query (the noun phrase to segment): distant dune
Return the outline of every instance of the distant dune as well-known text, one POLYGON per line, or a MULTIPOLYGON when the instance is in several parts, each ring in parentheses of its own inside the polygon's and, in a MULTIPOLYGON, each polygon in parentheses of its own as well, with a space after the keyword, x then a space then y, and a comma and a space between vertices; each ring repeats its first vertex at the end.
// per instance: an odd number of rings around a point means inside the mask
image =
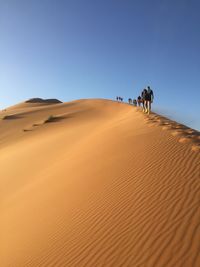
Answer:
POLYGON ((29 103, 49 103, 53 104, 62 103, 60 100, 56 99, 46 99, 36 98, 32 98, 24 102, 29 103))
POLYGON ((46 99, 36 98, 32 98, 27 100, 26 101, 10 107, 5 110, 13 110, 27 108, 31 108, 41 106, 48 105, 59 104, 63 103, 60 100, 56 99, 46 99))
POLYGON ((0 200, 1 206, 0 235, 0 266, 5 267, 43 267, 47 266, 79 267, 118 266, 141 267, 196 267, 200 266, 200 253, 199 249, 200 223, 200 133, 157 114, 145 115, 137 108, 124 103, 101 99, 83 100, 61 103, 57 100, 31 99, 0 112, 0 200))

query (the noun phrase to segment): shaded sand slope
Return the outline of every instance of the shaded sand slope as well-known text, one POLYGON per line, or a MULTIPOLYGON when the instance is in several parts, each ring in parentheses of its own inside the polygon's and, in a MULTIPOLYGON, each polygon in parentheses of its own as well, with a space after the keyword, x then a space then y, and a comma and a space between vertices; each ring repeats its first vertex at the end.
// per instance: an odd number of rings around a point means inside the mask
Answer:
MULTIPOLYGON (((200 260, 199 247, 200 225, 200 176, 199 133, 193 130, 154 114, 148 117, 135 108, 126 104, 103 100, 81 100, 68 103, 23 109, 16 109, 17 117, 0 121, 0 198, 1 207, 0 234, 0 265, 5 267, 42 266, 111 266, 156 267, 171 266, 182 267, 199 266, 200 260), (50 115, 54 115, 50 120, 46 121, 50 115)), ((10 115, 9 110, 3 115, 10 115)), ((16 110, 12 109, 12 117, 16 110)))
POLYGON ((49 99, 35 98, 31 98, 26 101, 15 105, 7 108, 7 109, 3 110, 5 111, 8 110, 6 111, 18 110, 18 113, 21 109, 22 110, 25 108, 32 108, 41 106, 45 106, 54 104, 58 104, 63 103, 57 99, 49 99))

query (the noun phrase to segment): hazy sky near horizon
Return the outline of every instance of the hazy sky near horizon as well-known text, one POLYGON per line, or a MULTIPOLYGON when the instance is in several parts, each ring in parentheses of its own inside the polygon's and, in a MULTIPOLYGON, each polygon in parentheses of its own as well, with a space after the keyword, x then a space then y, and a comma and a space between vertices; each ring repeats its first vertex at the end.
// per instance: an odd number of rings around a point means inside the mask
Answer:
POLYGON ((118 94, 126 99, 130 97, 136 98, 144 87, 149 85, 153 88, 155 96, 154 110, 165 114, 174 119, 200 130, 200 38, 200 0, 68 0, 0 0, 0 105, 1 109, 32 97, 55 98, 65 101, 83 98, 105 98, 114 99, 118 94))

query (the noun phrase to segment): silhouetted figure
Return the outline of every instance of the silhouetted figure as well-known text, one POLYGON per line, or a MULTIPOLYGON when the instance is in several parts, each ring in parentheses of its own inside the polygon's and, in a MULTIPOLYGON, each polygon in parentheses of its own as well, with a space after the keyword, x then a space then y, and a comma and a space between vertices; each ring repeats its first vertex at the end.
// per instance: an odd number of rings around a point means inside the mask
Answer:
POLYGON ((135 98, 133 101, 133 105, 136 106, 137 106, 137 100, 135 98))
POLYGON ((132 99, 130 97, 128 100, 129 105, 130 104, 132 104, 132 99))
POLYGON ((137 101, 139 108, 141 106, 142 100, 141 96, 138 96, 137 101))
POLYGON ((143 107, 143 112, 146 113, 147 111, 147 89, 145 88, 142 92, 141 94, 143 107))
POLYGON ((153 101, 154 97, 153 90, 149 87, 151 86, 147 86, 146 102, 147 113, 150 114, 151 110, 151 104, 153 101))

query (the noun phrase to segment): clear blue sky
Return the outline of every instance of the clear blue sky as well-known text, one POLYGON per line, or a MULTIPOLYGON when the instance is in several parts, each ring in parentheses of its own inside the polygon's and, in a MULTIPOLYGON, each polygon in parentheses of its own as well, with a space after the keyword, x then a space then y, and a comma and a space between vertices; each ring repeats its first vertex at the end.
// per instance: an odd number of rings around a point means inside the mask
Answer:
POLYGON ((200 130, 200 27, 200 0, 194 0, 44 0, 0 0, 0 109, 32 97, 55 98, 65 101, 83 98, 113 98, 117 95, 121 95, 126 99, 130 97, 135 98, 145 86, 150 85, 154 90, 155 98, 154 109, 186 124, 200 130))

